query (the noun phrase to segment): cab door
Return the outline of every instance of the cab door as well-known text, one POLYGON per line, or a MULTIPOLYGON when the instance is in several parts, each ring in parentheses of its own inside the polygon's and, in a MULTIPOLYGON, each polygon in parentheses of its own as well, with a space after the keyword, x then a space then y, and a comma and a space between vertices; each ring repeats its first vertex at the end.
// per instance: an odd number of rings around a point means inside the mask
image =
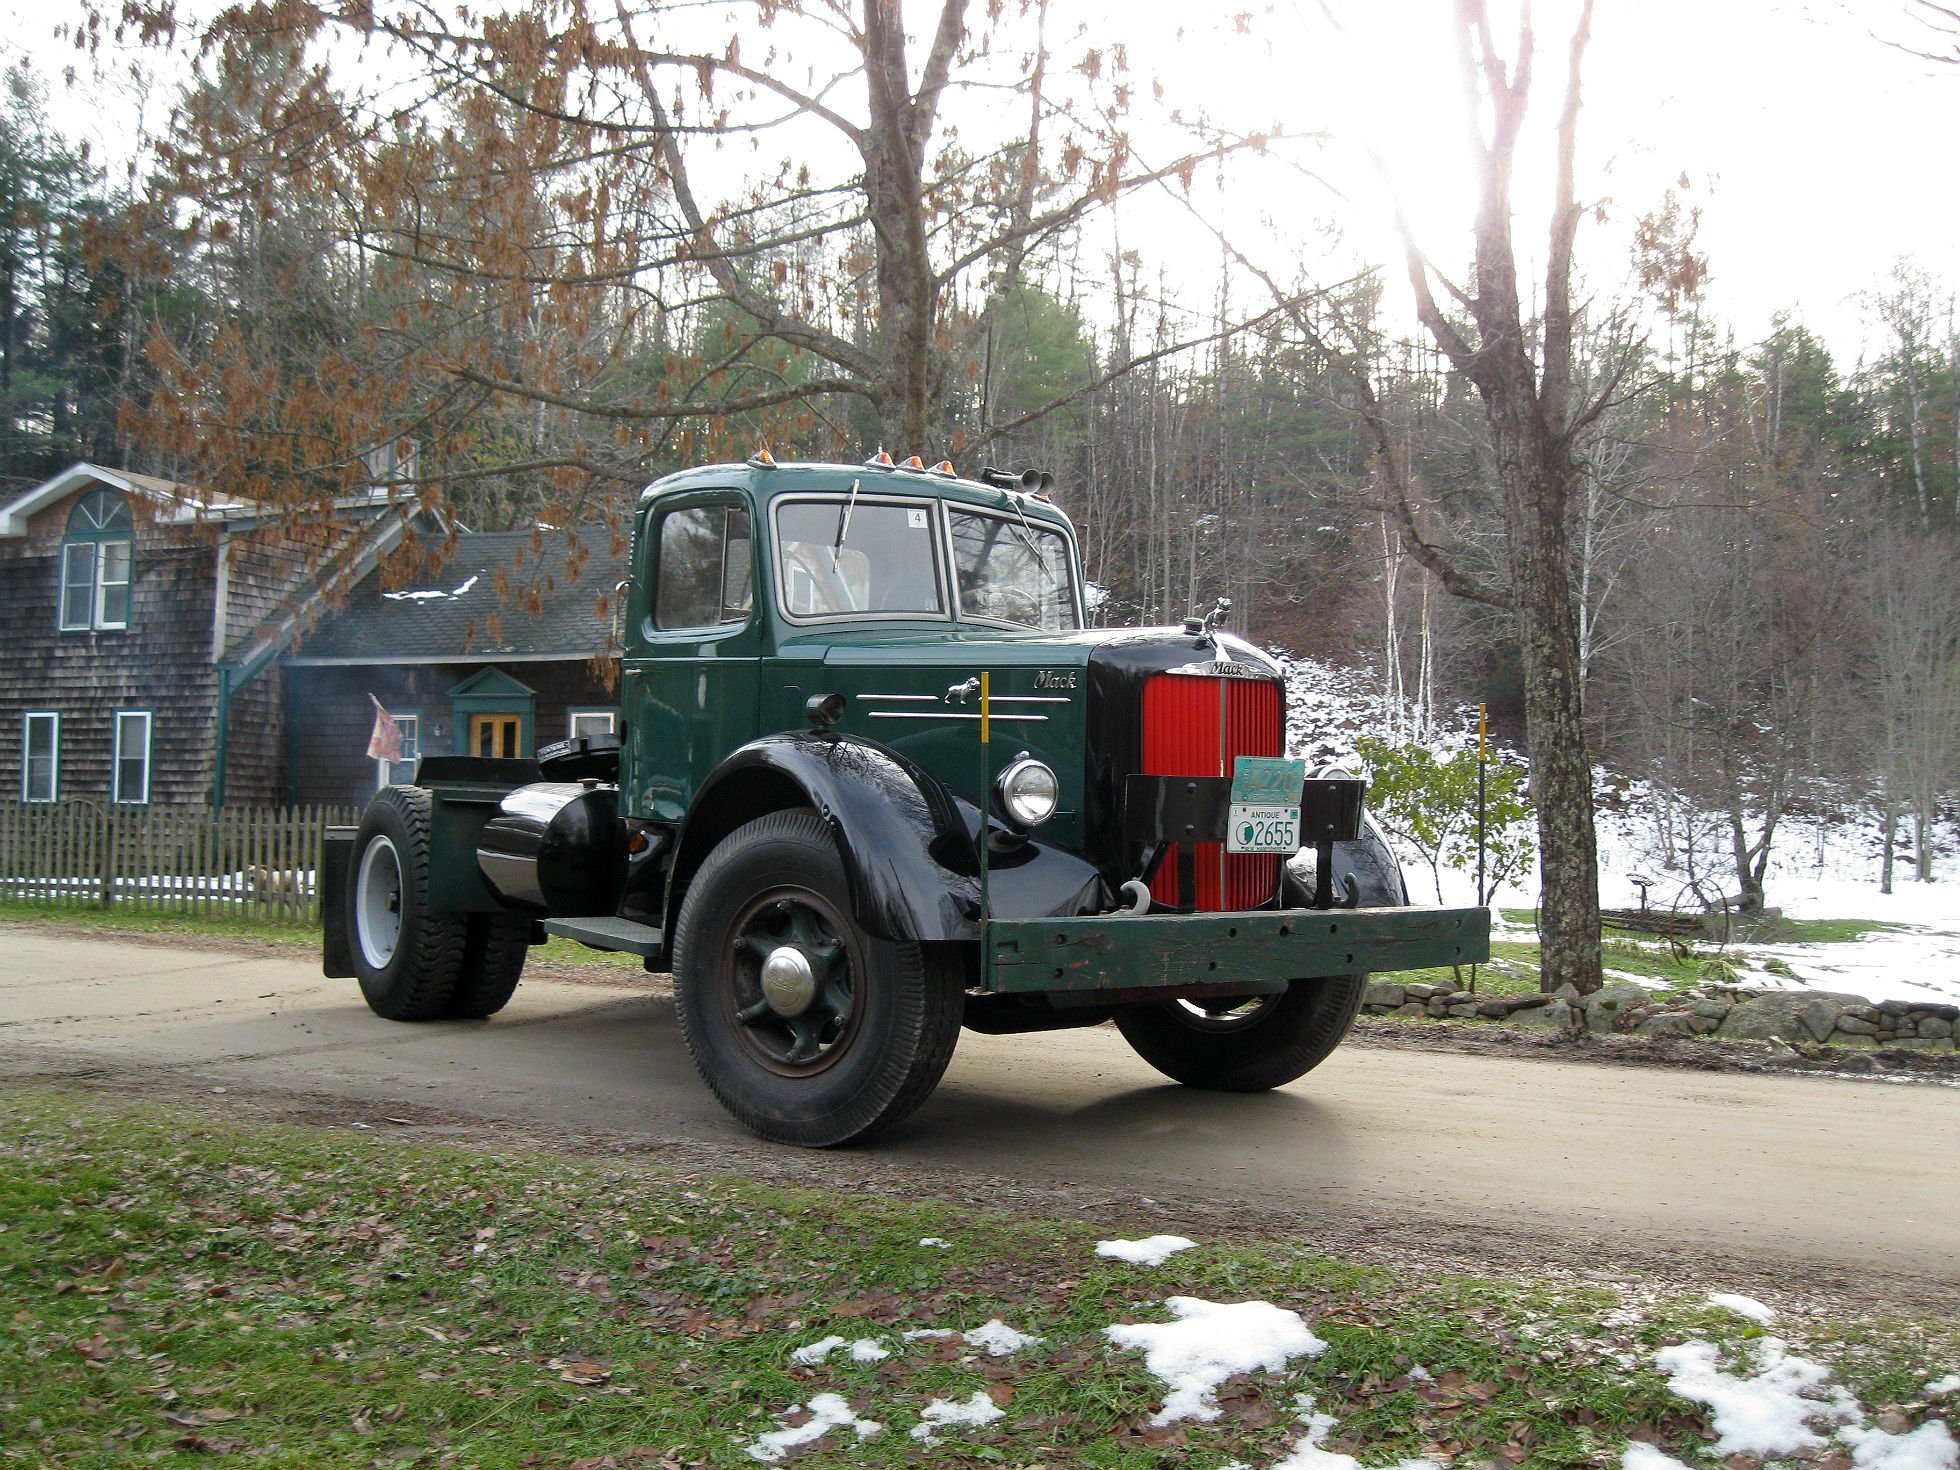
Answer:
POLYGON ((702 490, 663 497, 645 510, 635 536, 635 562, 622 671, 622 804, 625 815, 678 825, 697 789, 724 756, 754 737, 758 713, 760 637, 754 597, 756 558, 752 516, 746 498, 735 490, 702 490))

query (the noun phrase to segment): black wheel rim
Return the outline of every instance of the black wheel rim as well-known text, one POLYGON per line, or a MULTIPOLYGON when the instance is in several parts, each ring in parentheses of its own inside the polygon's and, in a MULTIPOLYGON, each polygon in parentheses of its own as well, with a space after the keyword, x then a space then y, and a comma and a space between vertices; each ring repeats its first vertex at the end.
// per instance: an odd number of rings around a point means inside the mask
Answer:
POLYGON ((735 1033, 751 1056, 769 1071, 785 1077, 809 1077, 826 1071, 847 1053, 859 1029, 862 1012, 860 984, 866 969, 856 929, 822 896, 801 888, 780 888, 761 895, 739 911, 723 947, 718 991, 735 1033), (786 948, 803 957, 814 983, 808 1004, 786 1015, 763 989, 763 966, 770 956, 786 948))

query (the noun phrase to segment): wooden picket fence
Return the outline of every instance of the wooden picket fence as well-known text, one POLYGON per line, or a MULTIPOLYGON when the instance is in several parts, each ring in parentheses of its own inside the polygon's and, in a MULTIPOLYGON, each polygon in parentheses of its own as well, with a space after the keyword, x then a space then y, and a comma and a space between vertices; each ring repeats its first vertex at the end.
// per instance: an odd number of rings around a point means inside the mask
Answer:
POLYGON ((357 823, 358 807, 228 808, 215 813, 208 807, 116 808, 82 798, 48 805, 0 805, 0 898, 58 904, 228 916, 287 923, 318 923, 317 865, 325 827, 357 823))

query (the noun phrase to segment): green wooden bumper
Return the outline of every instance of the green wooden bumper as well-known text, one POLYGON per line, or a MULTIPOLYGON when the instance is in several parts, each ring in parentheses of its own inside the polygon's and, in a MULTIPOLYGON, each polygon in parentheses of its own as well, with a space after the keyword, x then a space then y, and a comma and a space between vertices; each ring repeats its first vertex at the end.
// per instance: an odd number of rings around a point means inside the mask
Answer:
POLYGON ((1124 916, 1039 920, 993 920, 987 924, 984 987, 995 992, 1074 992, 1239 984, 1269 988, 1274 981, 1367 972, 1387 972, 1488 961, 1490 916, 1487 908, 1392 907, 1329 911, 1294 910, 1220 914, 1124 916))

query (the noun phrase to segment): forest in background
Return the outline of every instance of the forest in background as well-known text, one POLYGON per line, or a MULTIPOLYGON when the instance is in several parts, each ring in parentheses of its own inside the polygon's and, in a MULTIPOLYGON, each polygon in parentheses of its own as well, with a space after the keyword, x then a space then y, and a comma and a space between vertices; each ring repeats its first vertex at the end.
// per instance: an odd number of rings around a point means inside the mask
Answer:
MULTIPOLYGON (((1171 621, 1231 597, 1233 625, 1262 643, 1371 669, 1415 710, 1411 738, 1467 701, 1520 732, 1519 653, 1507 613, 1448 595, 1405 545, 1357 399, 1356 360, 1393 432, 1427 524, 1497 568, 1507 536, 1484 411, 1462 373, 1391 320, 1378 272, 1327 284, 1308 267, 1265 293, 1226 240, 1210 260, 1164 259, 1123 240, 1127 201, 1270 145, 1193 130, 1185 150, 1151 166, 1128 154, 1118 104, 1084 123, 1083 95, 1129 100, 1119 56, 1073 65, 1069 87, 1012 63, 1024 124, 971 144, 896 105, 889 126, 920 145, 895 163, 874 146, 834 168, 769 167, 710 199, 685 144, 798 121, 874 135, 883 38, 859 33, 848 70, 872 78, 872 128, 831 114, 828 89, 792 92, 758 57, 658 50, 663 83, 575 6, 514 12, 493 36, 418 35, 430 95, 385 111, 317 58, 320 11, 276 4, 221 32, 133 184, 119 189, 46 124, 33 81, 15 72, 1 123, 0 473, 13 491, 82 458, 302 506, 386 477, 471 529, 622 523, 638 487, 669 470, 771 444, 778 456, 859 458, 873 448, 1054 471, 1108 623, 1171 621), (917 217, 929 223, 911 253, 890 243, 917 217), (470 85, 434 85, 467 50, 470 85), (909 359, 891 345, 911 334, 931 341, 909 359)), ((1926 878, 1960 776, 1960 358, 1953 289, 1902 261, 1862 298, 1884 352, 1842 364, 1796 319, 1742 342, 1707 305, 1709 273, 1749 267, 1697 255, 1693 205, 1671 194, 1644 218, 1622 298, 1601 294, 1581 319, 1576 394, 1598 393, 1569 522, 1591 751, 1610 770, 1732 819, 1724 838, 1746 901, 1785 813, 1879 811, 1893 852, 1926 878)), ((987 64, 977 46, 949 54, 949 74, 987 64)))

